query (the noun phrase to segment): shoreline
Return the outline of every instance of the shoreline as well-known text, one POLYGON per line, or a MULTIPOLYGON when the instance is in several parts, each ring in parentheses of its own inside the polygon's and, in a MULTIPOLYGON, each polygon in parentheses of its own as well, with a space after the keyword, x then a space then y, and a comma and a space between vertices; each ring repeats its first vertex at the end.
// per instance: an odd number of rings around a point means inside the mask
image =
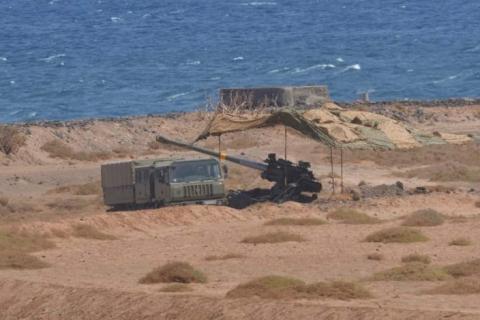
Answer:
MULTIPOLYGON (((206 111, 194 110, 188 111, 178 111, 154 114, 142 114, 126 116, 120 116, 96 117, 81 119, 55 120, 39 120, 12 122, 0 122, 0 126, 25 127, 36 126, 56 128, 69 126, 77 127, 81 127, 92 123, 96 121, 107 122, 114 122, 118 123, 133 120, 147 118, 155 118, 174 119, 188 114, 192 114, 206 111)), ((367 107, 378 108, 405 107, 417 107, 430 108, 443 107, 450 108, 480 105, 480 98, 450 98, 446 99, 420 100, 393 100, 371 101, 367 102, 361 101, 354 101, 348 102, 331 100, 340 107, 349 108, 367 107)))

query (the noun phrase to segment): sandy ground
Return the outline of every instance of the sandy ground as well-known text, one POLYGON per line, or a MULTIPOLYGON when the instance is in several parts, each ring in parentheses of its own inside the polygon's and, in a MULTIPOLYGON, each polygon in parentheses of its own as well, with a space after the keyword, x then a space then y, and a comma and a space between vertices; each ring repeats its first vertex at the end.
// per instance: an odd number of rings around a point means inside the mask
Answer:
MULTIPOLYGON (((332 196, 331 187, 324 178, 324 189, 319 200, 310 204, 286 203, 281 205, 259 204, 241 211, 225 207, 187 206, 124 212, 108 212, 101 203, 100 194, 82 196, 54 189, 99 181, 99 163, 111 160, 87 161, 54 158, 40 147, 51 139, 59 139, 81 151, 109 151, 113 158, 145 158, 186 152, 148 146, 157 132, 190 141, 201 131, 209 117, 202 114, 189 114, 170 118, 149 117, 114 121, 92 121, 54 126, 27 125, 20 128, 28 133, 27 144, 16 155, 0 157, 0 195, 15 205, 14 210, 0 212, 0 226, 47 234, 62 232, 63 236, 53 237, 56 248, 33 253, 51 266, 36 270, 0 269, 0 319, 348 319, 480 319, 480 295, 428 295, 424 291, 438 286, 439 282, 375 282, 367 280, 373 273, 401 265, 400 258, 411 253, 428 254, 437 266, 480 258, 480 219, 449 220, 441 226, 420 228, 431 239, 426 242, 410 244, 380 244, 363 242, 364 238, 372 232, 401 224, 401 218, 418 209, 433 208, 447 215, 468 217, 480 214, 475 202, 480 200, 480 183, 467 181, 438 182, 417 178, 399 178, 396 171, 419 167, 416 163, 401 167, 380 164, 356 158, 354 152, 345 159, 345 187, 355 188, 361 180, 371 185, 391 184, 401 180, 407 188, 440 184, 456 191, 381 197, 350 201, 348 197, 332 196), (224 294, 241 283, 270 274, 296 277, 308 282, 338 280, 359 281, 373 293, 373 298, 365 300, 297 300, 227 299, 224 294), (191 285, 194 291, 185 293, 160 293, 165 284, 145 285, 137 281, 153 268, 171 261, 187 261, 208 276, 208 283, 191 285), (325 225, 304 227, 294 226, 272 227, 263 224, 277 217, 319 217, 325 219, 328 212, 343 206, 353 207, 385 221, 381 224, 349 225, 330 220, 325 225), (283 230, 303 235, 307 241, 254 245, 241 243, 242 238, 277 230, 283 230), (69 235, 73 225, 82 222, 114 236, 118 240, 104 241, 77 238, 69 235), (474 244, 464 247, 448 246, 450 240, 466 235, 474 244), (242 259, 207 261, 206 256, 239 253, 242 259), (366 255, 377 252, 386 258, 381 261, 367 260, 366 255)), ((411 124, 428 131, 442 130, 446 132, 480 134, 480 106, 470 106, 463 108, 423 108, 423 113, 430 116, 419 119, 408 116, 411 124)), ((229 152, 260 160, 270 152, 283 153, 283 128, 272 128, 225 136, 222 143, 229 152)), ((329 174, 328 149, 291 131, 289 138, 289 159, 311 161, 316 174, 323 177, 329 174)), ((255 172, 231 165, 229 187, 254 187, 263 183, 255 172)), ((217 148, 217 140, 212 138, 200 143, 211 148, 217 148)))

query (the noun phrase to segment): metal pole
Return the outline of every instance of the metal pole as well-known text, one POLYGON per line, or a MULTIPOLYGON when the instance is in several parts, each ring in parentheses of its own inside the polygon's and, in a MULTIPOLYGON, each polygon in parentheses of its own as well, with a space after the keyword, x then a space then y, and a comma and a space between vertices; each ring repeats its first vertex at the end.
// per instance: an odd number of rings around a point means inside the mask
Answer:
POLYGON ((218 152, 219 156, 218 156, 220 164, 222 159, 221 154, 221 133, 218 137, 218 152))
POLYGON ((287 160, 287 128, 288 127, 284 126, 284 159, 287 160))
POLYGON ((332 189, 332 193, 335 194, 335 184, 334 171, 333 154, 333 147, 330 148, 330 152, 331 170, 331 175, 332 189))
POLYGON ((340 147, 340 154, 341 170, 341 191, 342 195, 344 193, 344 189, 343 174, 343 147, 340 147))

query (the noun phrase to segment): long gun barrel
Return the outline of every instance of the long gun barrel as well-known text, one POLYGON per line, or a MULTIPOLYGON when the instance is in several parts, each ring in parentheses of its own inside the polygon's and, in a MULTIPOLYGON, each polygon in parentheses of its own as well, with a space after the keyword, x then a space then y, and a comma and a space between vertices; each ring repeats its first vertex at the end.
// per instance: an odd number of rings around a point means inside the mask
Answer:
POLYGON ((156 137, 157 142, 164 143, 174 145, 192 150, 209 155, 215 157, 219 158, 221 160, 226 160, 244 166, 261 171, 265 171, 268 167, 268 165, 264 163, 254 161, 238 157, 230 156, 222 152, 217 152, 203 148, 190 144, 171 139, 160 135, 156 137))

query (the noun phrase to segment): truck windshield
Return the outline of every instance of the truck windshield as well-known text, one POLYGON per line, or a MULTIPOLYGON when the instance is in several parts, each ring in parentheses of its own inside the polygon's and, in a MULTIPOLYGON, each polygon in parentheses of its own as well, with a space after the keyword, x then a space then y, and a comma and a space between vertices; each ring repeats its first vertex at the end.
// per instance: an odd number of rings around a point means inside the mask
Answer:
POLYGON ((193 162, 176 163, 171 169, 171 182, 185 182, 203 180, 209 180, 216 179, 220 178, 220 171, 218 163, 215 161, 191 161, 193 162))

